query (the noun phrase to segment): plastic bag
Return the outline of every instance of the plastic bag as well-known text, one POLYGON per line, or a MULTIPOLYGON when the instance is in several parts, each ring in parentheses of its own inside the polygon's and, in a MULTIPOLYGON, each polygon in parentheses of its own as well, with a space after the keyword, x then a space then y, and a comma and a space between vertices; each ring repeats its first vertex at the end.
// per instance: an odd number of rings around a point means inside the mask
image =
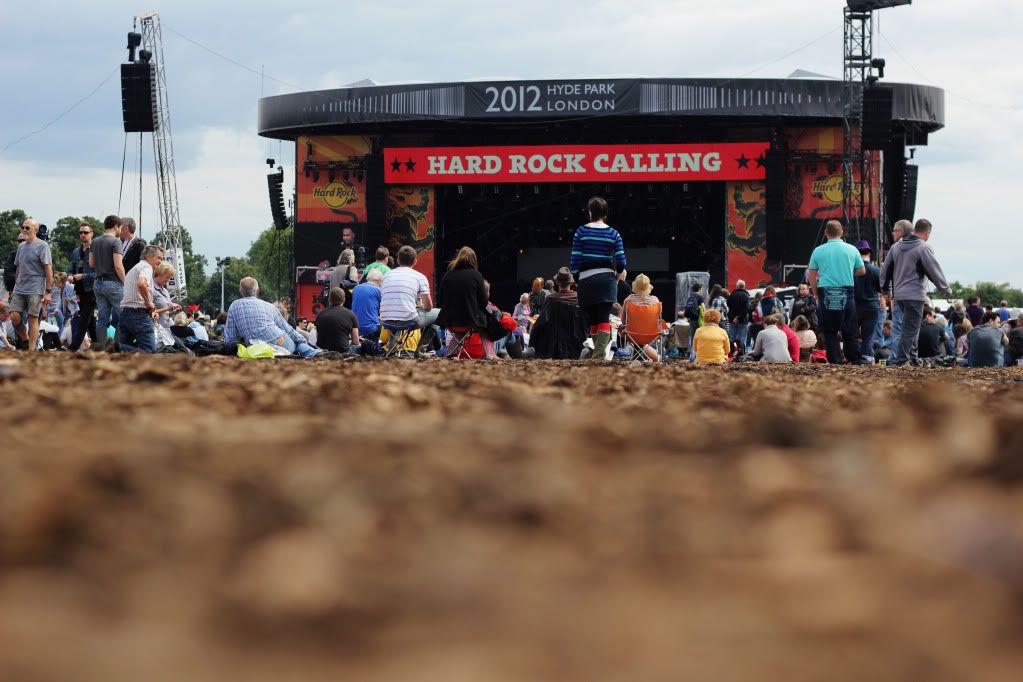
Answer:
POLYGON ((267 343, 257 341, 248 346, 238 344, 237 356, 244 359, 252 359, 271 358, 275 356, 273 347, 267 343))

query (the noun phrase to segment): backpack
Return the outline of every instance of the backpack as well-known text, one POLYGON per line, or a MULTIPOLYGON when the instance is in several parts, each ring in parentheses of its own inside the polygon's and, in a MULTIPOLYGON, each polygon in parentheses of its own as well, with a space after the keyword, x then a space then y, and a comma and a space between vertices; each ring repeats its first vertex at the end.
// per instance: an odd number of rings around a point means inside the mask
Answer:
POLYGON ((701 296, 697 293, 691 293, 686 302, 683 313, 686 318, 691 321, 697 321, 700 316, 701 296))

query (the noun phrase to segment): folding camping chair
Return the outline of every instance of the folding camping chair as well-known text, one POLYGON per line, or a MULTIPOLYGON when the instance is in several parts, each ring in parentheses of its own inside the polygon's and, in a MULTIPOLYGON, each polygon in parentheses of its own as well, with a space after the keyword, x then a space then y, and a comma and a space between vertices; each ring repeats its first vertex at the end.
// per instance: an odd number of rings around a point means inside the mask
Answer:
POLYGON ((384 358, 415 358, 418 341, 417 335, 418 325, 416 320, 412 320, 405 323, 397 323, 381 321, 382 328, 387 331, 388 336, 384 345, 384 358))
POLYGON ((475 327, 449 327, 447 330, 450 334, 452 338, 445 351, 445 357, 458 360, 465 359, 476 359, 465 345, 474 334, 478 336, 480 332, 475 327))
POLYGON ((623 311, 623 322, 618 331, 618 342, 619 348, 624 348, 629 350, 632 357, 642 361, 661 362, 663 357, 663 340, 668 327, 661 319, 662 307, 660 303, 649 305, 641 305, 631 301, 626 301, 623 311), (651 359, 643 350, 645 345, 650 345, 657 352, 657 360, 651 359))

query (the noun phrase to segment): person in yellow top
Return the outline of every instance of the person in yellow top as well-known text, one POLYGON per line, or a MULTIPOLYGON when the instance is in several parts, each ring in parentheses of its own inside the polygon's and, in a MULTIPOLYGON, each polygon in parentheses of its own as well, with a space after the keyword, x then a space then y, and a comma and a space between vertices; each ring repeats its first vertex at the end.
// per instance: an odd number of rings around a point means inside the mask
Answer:
POLYGON ((704 312, 703 326, 697 329, 693 338, 693 343, 696 364, 726 364, 730 350, 730 345, 728 333, 718 325, 721 319, 720 312, 714 309, 709 309, 704 312))

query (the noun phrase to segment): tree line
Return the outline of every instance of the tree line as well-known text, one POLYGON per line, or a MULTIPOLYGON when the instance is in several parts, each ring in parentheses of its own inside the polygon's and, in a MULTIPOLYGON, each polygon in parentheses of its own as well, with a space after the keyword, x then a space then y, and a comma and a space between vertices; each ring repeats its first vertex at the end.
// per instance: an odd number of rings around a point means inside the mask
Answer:
MULTIPOLYGON (((243 256, 231 257, 224 267, 225 306, 239 297, 238 281, 245 276, 254 276, 260 281, 260 297, 271 301, 290 295, 292 278, 289 274, 292 250, 292 228, 278 232, 272 225, 259 233, 243 256)), ((187 304, 198 304, 204 312, 213 315, 220 310, 221 272, 215 266, 210 270, 211 265, 205 255, 194 253, 192 239, 187 229, 182 229, 182 235, 187 291, 187 304)), ((83 222, 91 225, 96 236, 103 233, 102 220, 91 216, 65 216, 47 229, 54 272, 66 272, 70 265, 70 254, 80 243, 78 228, 83 222)), ((0 210, 0 268, 17 246, 17 236, 21 225, 29 215, 22 209, 0 210)), ((165 246, 167 240, 161 231, 149 241, 165 246)))

